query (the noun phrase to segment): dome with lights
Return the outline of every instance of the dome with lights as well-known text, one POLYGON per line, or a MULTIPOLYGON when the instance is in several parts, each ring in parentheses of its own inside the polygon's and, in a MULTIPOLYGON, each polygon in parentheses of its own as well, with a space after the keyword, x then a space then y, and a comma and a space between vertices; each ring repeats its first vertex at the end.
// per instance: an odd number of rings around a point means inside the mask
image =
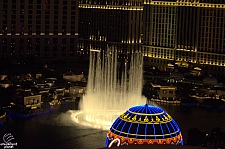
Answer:
POLYGON ((216 77, 215 79, 212 75, 208 75, 210 76, 204 78, 203 81, 203 85, 206 86, 213 86, 217 84, 218 83, 216 77))
POLYGON ((183 140, 180 129, 174 119, 162 109, 158 107, 145 104, 147 105, 143 105, 135 106, 130 108, 118 117, 112 125, 110 129, 107 134, 106 142, 105 147, 111 148, 109 147, 115 146, 135 144, 139 145, 144 144, 166 144, 179 145, 183 145, 183 140))

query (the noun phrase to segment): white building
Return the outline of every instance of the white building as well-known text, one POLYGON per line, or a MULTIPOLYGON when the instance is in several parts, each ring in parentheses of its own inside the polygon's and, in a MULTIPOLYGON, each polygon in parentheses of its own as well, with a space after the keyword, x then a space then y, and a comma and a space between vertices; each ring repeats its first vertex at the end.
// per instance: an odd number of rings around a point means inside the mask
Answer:
POLYGON ((153 99, 153 98, 150 100, 163 102, 174 103, 180 103, 180 99, 179 101, 176 97, 176 93, 177 87, 173 86, 163 86, 155 84, 152 84, 152 86, 154 89, 154 90, 158 92, 158 98, 160 99, 153 99))
POLYGON ((37 95, 30 91, 22 91, 17 94, 13 96, 14 102, 17 105, 19 105, 23 107, 25 109, 23 110, 28 109, 34 109, 41 108, 41 95, 37 95))
POLYGON ((173 86, 161 86, 159 92, 159 98, 162 100, 171 101, 175 101, 176 99, 176 92, 177 88, 173 86))

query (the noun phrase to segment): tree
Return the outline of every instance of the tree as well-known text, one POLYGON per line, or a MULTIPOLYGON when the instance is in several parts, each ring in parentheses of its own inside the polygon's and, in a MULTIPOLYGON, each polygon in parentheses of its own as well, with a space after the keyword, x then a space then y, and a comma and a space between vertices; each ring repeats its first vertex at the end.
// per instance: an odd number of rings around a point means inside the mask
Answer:
POLYGON ((217 127, 216 127, 212 129, 209 139, 209 142, 213 144, 214 148, 219 149, 217 148, 224 149, 225 149, 225 143, 224 145, 225 141, 225 133, 221 131, 221 129, 217 127))
POLYGON ((192 128, 188 130, 188 133, 187 144, 191 146, 203 146, 205 138, 206 135, 204 135, 206 134, 200 131, 196 128, 192 128))
POLYGON ((11 97, 13 93, 13 87, 11 86, 7 88, 6 89, 1 87, 0 88, 0 107, 2 107, 10 104, 11 100, 11 97))

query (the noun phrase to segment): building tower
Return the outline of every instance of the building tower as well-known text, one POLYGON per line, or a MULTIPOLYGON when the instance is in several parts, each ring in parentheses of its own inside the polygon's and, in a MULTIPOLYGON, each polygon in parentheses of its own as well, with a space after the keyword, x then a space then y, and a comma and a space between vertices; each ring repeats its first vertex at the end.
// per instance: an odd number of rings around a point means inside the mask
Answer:
POLYGON ((143 0, 80 0, 79 3, 80 16, 79 21, 79 42, 78 49, 81 54, 88 54, 88 50, 105 50, 107 47, 107 45, 116 47, 119 53, 127 54, 132 50, 136 50, 141 48, 142 23, 143 0))
POLYGON ((183 62, 190 64, 193 66, 198 66, 204 70, 205 75, 212 75, 218 78, 223 78, 225 75, 224 63, 225 55, 225 15, 225 2, 221 0, 154 0, 144 0, 143 21, 143 54, 146 56, 145 59, 149 64, 165 69, 168 63, 173 63, 180 62, 181 66, 183 62))
POLYGON ((16 59, 23 60, 30 56, 48 60, 51 59, 55 60, 62 59, 73 59, 76 55, 77 42, 78 34, 78 0, 0 0, 0 19, 1 17, 0 26, 1 27, 0 34, 0 58, 6 58, 16 60, 16 59))

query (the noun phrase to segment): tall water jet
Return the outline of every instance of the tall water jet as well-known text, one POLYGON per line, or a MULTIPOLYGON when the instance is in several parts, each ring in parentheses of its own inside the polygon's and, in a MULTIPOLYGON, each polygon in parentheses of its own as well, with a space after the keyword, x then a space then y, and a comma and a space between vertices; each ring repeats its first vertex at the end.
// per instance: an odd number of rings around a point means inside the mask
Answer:
POLYGON ((117 116, 122 112, 132 106, 146 103, 146 99, 142 95, 142 80, 143 68, 142 70, 143 62, 143 57, 141 52, 139 51, 131 53, 129 59, 128 59, 118 67, 118 57, 116 48, 112 47, 107 49, 108 50, 103 52, 97 51, 90 51, 90 60, 88 80, 87 90, 87 94, 83 98, 83 99, 80 103, 80 110, 84 114, 83 118, 92 125, 106 125, 110 126, 117 116))

